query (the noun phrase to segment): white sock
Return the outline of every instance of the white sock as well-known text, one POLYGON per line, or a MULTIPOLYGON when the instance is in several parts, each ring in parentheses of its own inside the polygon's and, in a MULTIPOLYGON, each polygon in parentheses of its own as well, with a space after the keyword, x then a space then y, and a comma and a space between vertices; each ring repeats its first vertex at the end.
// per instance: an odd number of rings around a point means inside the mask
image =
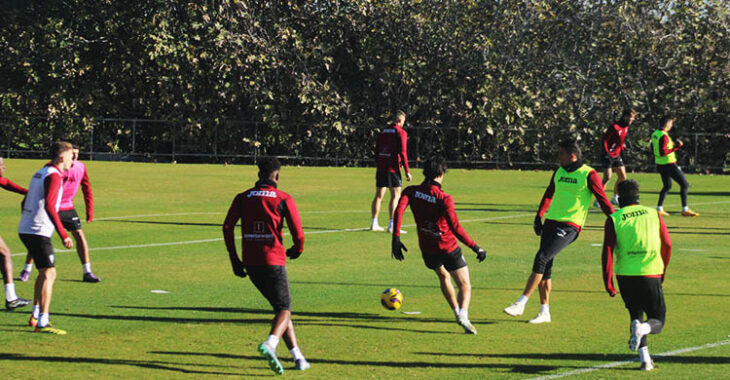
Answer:
POLYGON ((274 335, 269 335, 265 343, 266 344, 275 351, 279 343, 280 338, 274 335))
POLYGON ((388 224, 388 228, 391 229, 393 228, 393 221, 394 220, 390 219, 388 224))
POLYGON ((83 269, 84 273, 85 274, 92 273, 91 270, 91 264, 89 263, 85 263, 87 264, 82 264, 83 269))
POLYGON ((298 347, 295 347, 291 349, 290 352, 294 361, 300 360, 305 358, 298 347))
POLYGON ((521 304, 526 304, 527 300, 528 302, 528 297, 526 297, 523 293, 518 299, 516 302, 516 303, 521 304))
POLYGON ((459 314, 459 317, 467 320, 469 319, 468 316, 468 310, 464 310, 462 309, 459 314))
POLYGON ((682 208, 682 212, 687 212, 689 209, 689 207, 687 206, 683 206, 682 208))
POLYGON ((38 305, 34 305, 32 311, 32 316, 37 319, 39 318, 40 310, 40 306, 38 305))
POLYGON ((50 313, 41 313, 39 314, 38 323, 38 327, 45 327, 49 325, 50 313))
POLYGON ((657 206, 657 211, 663 211, 663 206, 657 206))
POLYGON ((617 194, 614 194, 612 198, 612 200, 617 202, 619 197, 618 196, 617 194))
POLYGON ((24 268, 24 270, 30 273, 32 271, 33 265, 31 262, 30 264, 26 264, 24 268))
POLYGON ((461 308, 457 307, 453 309, 454 314, 457 319, 460 315, 461 310, 459 309, 461 308))
POLYGON ((639 334, 643 336, 643 335, 647 335, 650 334, 651 330, 651 325, 645 322, 640 324, 638 330, 639 334))
POLYGON ((377 226, 378 224, 378 220, 377 218, 373 218, 371 224, 371 226, 377 226))
POLYGON ((541 304, 540 311, 540 313, 549 314, 550 314, 549 304, 541 304))
POLYGON ((15 284, 13 283, 8 283, 10 284, 5 284, 5 289, 6 301, 12 301, 18 298, 18 297, 15 290, 15 284))
POLYGON ((639 354, 641 362, 650 362, 651 360, 651 358, 649 354, 648 346, 644 346, 639 348, 639 354))

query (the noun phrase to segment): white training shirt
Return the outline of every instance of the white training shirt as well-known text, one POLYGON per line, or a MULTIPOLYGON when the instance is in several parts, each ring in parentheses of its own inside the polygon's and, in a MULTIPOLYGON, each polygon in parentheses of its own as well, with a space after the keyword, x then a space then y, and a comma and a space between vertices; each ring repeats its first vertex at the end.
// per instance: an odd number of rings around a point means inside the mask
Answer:
MULTIPOLYGON (((45 209, 45 181, 48 176, 55 174, 60 176, 61 174, 57 168, 51 164, 42 168, 34 174, 31 180, 25 200, 18 229, 19 234, 29 234, 38 235, 50 238, 53 234, 55 227, 48 214, 45 209)), ((57 212, 61 202, 63 187, 59 186, 57 201, 55 207, 57 212)))

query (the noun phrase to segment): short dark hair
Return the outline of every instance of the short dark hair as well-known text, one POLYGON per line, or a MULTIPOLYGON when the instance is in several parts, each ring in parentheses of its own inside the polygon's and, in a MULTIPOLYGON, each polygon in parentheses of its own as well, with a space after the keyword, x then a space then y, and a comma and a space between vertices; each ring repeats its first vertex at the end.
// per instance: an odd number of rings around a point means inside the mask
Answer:
POLYGON ((567 139, 560 142, 559 141, 558 147, 562 148, 566 150, 566 152, 571 153, 576 155, 576 158, 581 159, 581 150, 579 146, 578 145, 577 140, 573 139, 567 139))
POLYGON ((63 152, 73 149, 73 145, 66 141, 57 141, 52 143, 49 149, 49 155, 52 160, 58 158, 63 152))
POLYGON ((674 120, 674 115, 670 114, 666 114, 660 118, 659 128, 662 129, 664 128, 667 123, 671 120, 674 120))
POLYGON ((444 157, 437 155, 435 155, 428 158, 425 162, 423 168, 423 173, 426 179, 430 180, 445 174, 447 170, 447 166, 446 161, 444 157))
POLYGON ((631 179, 622 181, 617 185, 618 190, 619 202, 619 206, 622 207, 633 204, 637 204, 639 199, 639 185, 637 181, 631 179))
POLYGON ((623 109, 621 116, 622 119, 626 119, 636 114, 636 112, 633 108, 629 107, 623 109))
POLYGON ((281 164, 277 157, 268 156, 259 158, 258 165, 259 170, 258 175, 260 180, 269 179, 271 174, 281 169, 281 164))
POLYGON ((401 117, 403 118, 407 117, 406 116, 405 112, 401 110, 397 110, 394 115, 392 121, 394 123, 398 122, 401 117))

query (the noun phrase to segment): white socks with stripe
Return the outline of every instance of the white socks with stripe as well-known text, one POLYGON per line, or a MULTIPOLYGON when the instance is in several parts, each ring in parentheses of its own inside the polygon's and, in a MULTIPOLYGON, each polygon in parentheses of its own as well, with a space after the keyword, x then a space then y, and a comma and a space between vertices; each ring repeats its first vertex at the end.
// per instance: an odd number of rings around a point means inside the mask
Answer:
POLYGON ((8 283, 10 284, 5 284, 5 289, 6 301, 9 302, 14 300, 18 298, 18 297, 15 290, 15 284, 13 283, 8 283))

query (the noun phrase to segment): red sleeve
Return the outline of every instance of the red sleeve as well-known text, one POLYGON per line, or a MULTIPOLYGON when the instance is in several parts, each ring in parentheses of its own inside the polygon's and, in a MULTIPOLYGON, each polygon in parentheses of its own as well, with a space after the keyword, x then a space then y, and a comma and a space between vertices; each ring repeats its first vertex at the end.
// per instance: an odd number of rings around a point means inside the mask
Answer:
POLYGON ((238 221, 241 217, 240 212, 240 193, 234 199, 229 209, 223 224, 222 228, 224 240, 230 259, 232 263, 239 263, 241 262, 236 251, 235 240, 235 233, 234 229, 238 221))
POLYGON ((677 151, 681 147, 677 146, 671 149, 668 149, 668 143, 669 141, 668 136, 665 135, 660 138, 659 142, 660 148, 660 152, 661 156, 666 156, 672 153, 677 151))
POLYGON ((61 175, 57 173, 49 174, 45 179, 44 184, 45 210, 62 240, 64 240, 69 237, 61 222, 60 218, 56 209, 56 205, 58 201, 59 192, 62 185, 62 180, 61 175))
POLYGON ((285 204, 287 225, 293 239, 294 245, 297 249, 299 253, 302 253, 304 249, 304 234, 298 209, 293 198, 290 197, 284 200, 285 204))
POLYGON ((27 189, 24 188, 18 185, 4 177, 0 177, 0 187, 4 188, 6 190, 18 193, 23 195, 27 194, 27 189))
POLYGON ((445 210, 445 218, 449 227, 454 234, 462 243, 466 244, 470 248, 474 247, 477 244, 472 240, 461 226, 455 211, 455 207, 453 199, 451 196, 447 196, 444 200, 445 210))
POLYGON ((602 257, 603 279, 605 288, 611 295, 615 295, 616 292, 613 281, 613 252, 616 242, 616 236, 612 218, 607 218, 604 228, 604 237, 602 257))
POLYGON ((81 187, 84 198, 86 208, 86 212, 87 220, 89 221, 93 220, 94 210, 94 203, 93 196, 90 183, 87 172, 85 169, 83 177, 81 181, 81 187))
POLYGON ((614 209, 612 205, 606 196, 601 178, 598 173, 594 169, 588 174, 588 186, 590 190, 595 196, 603 212, 607 217, 614 213, 614 209))
POLYGON ((402 164, 405 169, 406 173, 410 173, 407 154, 407 133, 405 130, 401 129, 399 130, 400 142, 401 145, 400 150, 400 154, 402 162, 402 164))
POLYGON ((661 276, 663 281, 670 259, 671 255, 672 244, 668 231, 667 227, 661 215, 659 215, 660 225, 661 252, 661 256, 664 264, 664 274, 661 276))
POLYGON ((399 237, 400 235, 403 215, 409 203, 409 192, 407 187, 406 191, 403 191, 397 205, 393 218, 393 236, 399 237))
POLYGON ((555 176, 555 171, 551 178, 549 185, 545 191, 539 205, 538 212, 538 216, 542 218, 549 208, 554 194, 555 188, 554 178, 555 176))

